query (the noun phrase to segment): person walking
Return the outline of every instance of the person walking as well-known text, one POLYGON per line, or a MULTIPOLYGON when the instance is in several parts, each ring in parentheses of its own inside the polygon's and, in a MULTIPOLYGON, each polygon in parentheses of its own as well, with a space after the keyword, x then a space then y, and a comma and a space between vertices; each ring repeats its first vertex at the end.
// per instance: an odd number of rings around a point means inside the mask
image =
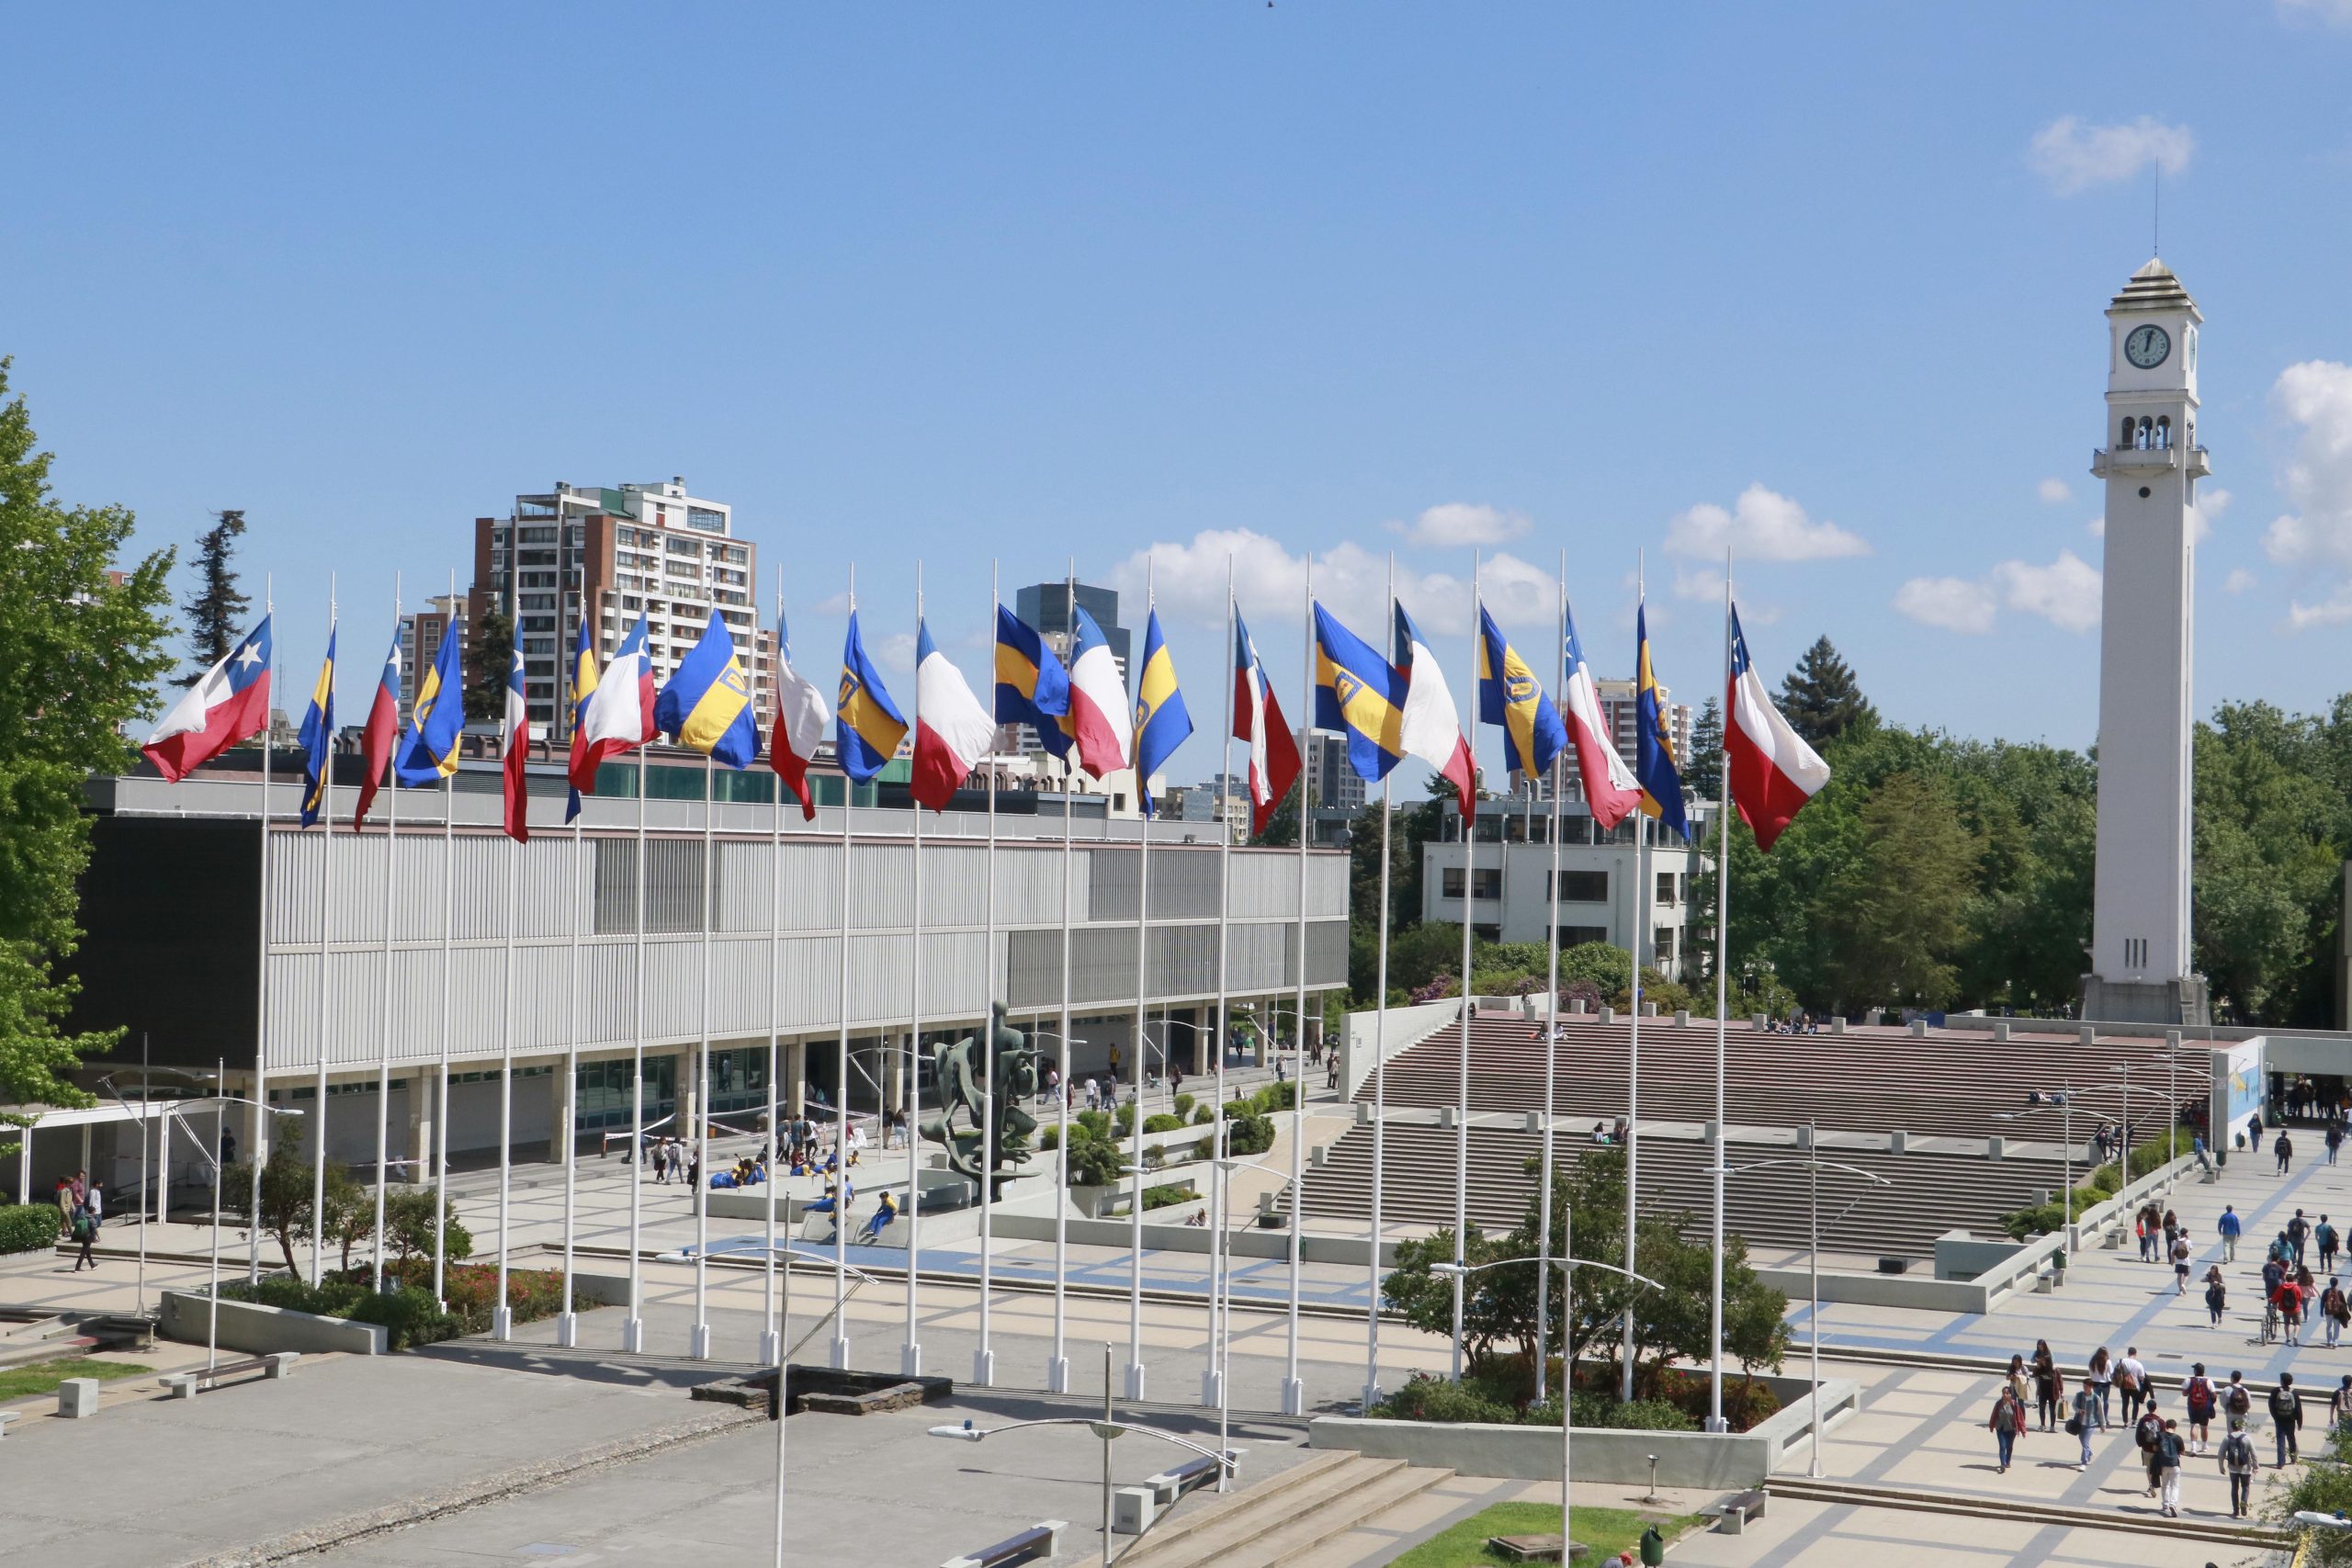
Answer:
POLYGON ((2091 1431, 2098 1423, 2097 1397, 2086 1382, 2077 1387, 2071 1403, 2072 1414, 2064 1425, 2067 1432, 2079 1438, 2080 1445, 2079 1467, 2086 1470, 2091 1461, 2091 1431))
POLYGON ((2219 1263, 2210 1268, 2206 1278, 2204 1298, 2209 1313, 2209 1325, 2218 1327, 2222 1324, 2226 1304, 2226 1288, 2222 1271, 2219 1263))
POLYGON ((2250 1507, 2251 1489, 2258 1469, 2258 1460, 2255 1446, 2246 1433, 2244 1417, 2233 1417, 2219 1453, 2220 1465, 2230 1484, 2231 1514, 2233 1518, 2245 1517, 2250 1507))
POLYGON ((2146 1485, 2145 1495, 2155 1498, 2158 1495, 2161 1482, 2160 1448, 2166 1422, 2157 1410, 2155 1397, 2151 1391, 2144 1411, 2134 1427, 2134 1440, 2143 1461, 2146 1485))
POLYGON ((2179 1517, 2181 1466, 2185 1445, 2176 1430, 2176 1422, 2166 1420, 2158 1438, 2154 1461, 2159 1485, 2160 1509, 2165 1517, 2179 1517))
POLYGON ((2188 1427, 2188 1451, 2194 1455, 2208 1452, 2211 1441, 2210 1426, 2217 1405, 2217 1392, 2207 1374, 2204 1363, 2193 1363, 2192 1374, 2184 1386, 2184 1404, 2188 1427))
POLYGON ((86 1205, 76 1205, 73 1211, 69 1233, 78 1250, 73 1270, 77 1273, 85 1266, 95 1270, 96 1266, 92 1252, 98 1228, 96 1221, 86 1205))
POLYGON ((2276 1386, 2267 1397, 2267 1409, 2272 1422, 2277 1444, 2277 1466, 2281 1469, 2299 1459, 2298 1438, 2303 1416, 2301 1398, 2293 1386, 2291 1372, 2282 1372, 2276 1386))
POLYGON ((2128 1425, 2135 1424, 2143 1401, 2149 1401, 2149 1391, 2146 1386, 2147 1371, 2138 1357, 2136 1347, 2130 1347, 2118 1366, 2115 1382, 2122 1400, 2122 1421, 2128 1425))
POLYGON ((2013 1354, 2009 1366, 2005 1375, 2005 1386, 2017 1400, 2021 1409, 2026 1407, 2030 1396, 2030 1378, 2022 1355, 2013 1354))
POLYGON ((2312 1230, 2302 1209, 2297 1208, 2285 1228, 2285 1235, 2288 1242, 2291 1264, 2297 1268, 2304 1267, 2306 1260, 2306 1247, 2312 1230))
POLYGON ((2330 1420, 2332 1428, 2339 1432, 2352 1427, 2352 1373, 2346 1373, 2330 1400, 2330 1420))
POLYGON ((2045 1432, 2054 1430, 2062 1418, 2064 1405, 2064 1388, 2063 1377, 2046 1339, 2038 1340, 2031 1364, 2039 1428, 2045 1432))
POLYGON ((2152 1262, 2154 1258, 2157 1243, 2157 1225, 2152 1222, 2150 1210, 2143 1207, 2134 1219, 2140 1260, 2152 1262))
POLYGON ((2243 1222, 2234 1211, 2233 1205, 2225 1204, 2224 1212, 2216 1224, 2222 1244, 2222 1262, 2235 1261, 2237 1245, 2243 1230, 2243 1222))
POLYGON ((2314 1240, 2318 1248, 2320 1271, 2332 1273, 2335 1269, 2342 1238, 2327 1214, 2323 1213, 2314 1231, 2314 1240))
POLYGON ((101 1183, 96 1179, 91 1179, 84 1195, 84 1205, 90 1213, 94 1226, 103 1225, 104 1220, 104 1205, 101 1183))
POLYGON ((2352 1318, 2352 1306, 2336 1278, 2331 1277, 2318 1302, 2318 1309, 2324 1322, 2325 1341, 2328 1348, 2336 1348, 2347 1318, 2352 1318))
POLYGON ((2276 1157, 2276 1174, 2282 1176, 2290 1172, 2294 1147, 2290 1135, 2282 1128, 2273 1145, 2273 1152, 2276 1157))
POLYGON ((2103 1430, 2110 1424, 2109 1403, 2115 1369, 2114 1361, 2108 1348, 2102 1345, 2097 1348, 2087 1363, 2085 1382, 2094 1395, 2098 1424, 2103 1430))
POLYGON ((2250 1418, 2253 1404, 2250 1388, 2244 1382, 2242 1371, 2233 1371, 2229 1383, 2221 1393, 2221 1408, 2225 1415, 2234 1419, 2250 1418))
POLYGON ((2011 1465, 2017 1438, 2025 1422, 2024 1409, 2013 1388, 2005 1383, 1997 1396, 1987 1425, 1996 1438, 1999 1473, 2006 1473, 2011 1465))
POLYGON ((2326 1164, 2333 1167, 2338 1163, 2338 1153, 2344 1140, 2344 1130, 2341 1122, 2331 1122, 2325 1133, 2324 1140, 2326 1155, 2326 1164))
POLYGON ((2171 1247, 2171 1258, 2176 1277, 2176 1294, 2185 1294, 2190 1273, 2191 1247, 2186 1230, 2177 1233, 2171 1247))

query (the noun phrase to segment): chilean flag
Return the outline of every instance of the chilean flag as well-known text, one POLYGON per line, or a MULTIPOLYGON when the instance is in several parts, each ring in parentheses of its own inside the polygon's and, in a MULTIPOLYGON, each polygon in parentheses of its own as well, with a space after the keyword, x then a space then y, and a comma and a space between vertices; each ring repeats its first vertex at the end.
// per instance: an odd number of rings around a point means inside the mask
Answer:
POLYGON ((1462 818, 1466 821, 1474 818, 1475 763, 1440 663, 1399 602, 1394 605, 1396 667, 1408 682, 1399 736, 1403 754, 1421 759, 1455 785, 1462 818))
POLYGON ((601 673, 582 712, 576 716, 568 767, 571 786, 584 794, 593 794, 598 768, 605 760, 642 747, 657 734, 654 715, 656 687, 648 652, 647 619, 642 613, 601 673))
POLYGON ((176 782, 238 742, 263 731, 267 726, 273 650, 270 616, 266 615, 220 662, 209 669, 167 713, 141 750, 168 782, 176 782))
POLYGON ((505 689, 503 724, 503 786, 504 800, 504 832, 520 843, 528 841, 526 781, 525 768, 529 749, 530 734, 522 655, 518 647, 514 650, 505 689))
POLYGON ((1749 827, 1761 849, 1768 852, 1801 807, 1828 781, 1831 769, 1775 708, 1751 662, 1735 605, 1731 611, 1731 659, 1725 705, 1729 721, 1724 728, 1729 787, 1739 816, 1749 827))
POLYGON ((956 666, 940 652, 928 633, 927 622, 919 622, 917 680, 911 788, 916 802, 935 812, 941 812, 992 744, 996 725, 956 666))
POLYGON ((397 626, 362 734, 363 773, 353 820, 354 831, 358 830, 391 761, 400 730, 401 634, 397 626))
POLYGON ((1581 784, 1593 819, 1603 830, 1611 830, 1638 806, 1642 789, 1613 746, 1600 704, 1595 681, 1584 657, 1570 611, 1566 613, 1566 681, 1559 705, 1575 750, 1581 784))
POLYGON ((1132 737, 1130 712, 1124 678, 1100 626, 1085 609, 1073 605, 1077 635, 1069 668, 1069 710, 1061 726, 1077 742, 1081 768, 1097 780, 1130 766, 1132 737))
POLYGON ((801 804, 805 821, 813 821, 815 814, 812 795, 807 781, 807 768, 832 719, 830 705, 816 684, 796 671, 789 661, 789 641, 780 610, 776 637, 775 692, 777 705, 769 750, 771 766, 801 804))
POLYGON ((1236 613, 1234 738, 1246 741, 1249 748, 1248 782, 1252 803, 1252 834, 1262 834, 1274 811, 1296 781, 1300 771, 1300 755, 1245 625, 1236 613))

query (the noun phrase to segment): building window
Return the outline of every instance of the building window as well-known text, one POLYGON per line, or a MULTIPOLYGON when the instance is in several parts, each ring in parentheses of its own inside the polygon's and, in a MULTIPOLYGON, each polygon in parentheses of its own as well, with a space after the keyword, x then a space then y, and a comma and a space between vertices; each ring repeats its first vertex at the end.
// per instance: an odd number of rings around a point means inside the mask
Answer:
POLYGON ((1678 883, 1678 874, 1670 872, 1657 873, 1656 898, 1657 903, 1669 906, 1679 902, 1678 883))
POLYGON ((1654 961, 1661 969, 1671 968, 1676 961, 1676 927, 1660 926, 1654 929, 1654 961))
POLYGON ((1557 886, 1557 901, 1564 903, 1606 903, 1609 898, 1609 874, 1606 870, 1591 871, 1565 870, 1560 873, 1557 886))
MULTIPOLYGON (((1501 896, 1501 872, 1498 869, 1481 868, 1476 870, 1473 885, 1477 900, 1498 900, 1501 896)), ((1459 867, 1443 867, 1442 889, 1443 897, 1458 899, 1463 897, 1463 869, 1459 867)))
POLYGON ((725 528, 725 514, 718 511, 691 505, 686 510, 686 525, 691 528, 707 532, 723 532, 725 528))
POLYGON ((1611 941, 1608 928, 1601 926, 1576 926, 1563 925, 1560 929, 1560 942, 1563 949, 1590 943, 1607 944, 1611 941))

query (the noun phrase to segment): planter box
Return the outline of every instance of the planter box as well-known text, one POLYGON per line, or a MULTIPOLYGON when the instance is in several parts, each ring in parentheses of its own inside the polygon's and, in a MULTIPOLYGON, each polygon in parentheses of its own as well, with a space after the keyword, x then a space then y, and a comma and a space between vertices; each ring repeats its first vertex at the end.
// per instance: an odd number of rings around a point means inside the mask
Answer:
MULTIPOLYGON (((386 1353, 388 1335, 386 1327, 256 1303, 223 1299, 219 1303, 217 1343, 223 1348, 255 1355, 283 1351, 375 1355, 386 1353)), ((207 1343, 210 1303, 200 1292, 166 1291, 163 1292, 160 1331, 165 1338, 199 1345, 207 1343)))

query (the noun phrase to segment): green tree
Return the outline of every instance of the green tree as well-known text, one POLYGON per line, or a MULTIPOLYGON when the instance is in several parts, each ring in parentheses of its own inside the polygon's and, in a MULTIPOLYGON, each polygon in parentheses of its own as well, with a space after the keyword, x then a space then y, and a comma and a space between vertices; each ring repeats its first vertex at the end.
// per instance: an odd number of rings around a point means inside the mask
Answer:
POLYGON ((1780 710, 1798 733, 1818 749, 1836 741, 1853 730, 1877 725, 1878 714, 1863 694, 1853 671, 1825 635, 1817 638, 1785 679, 1779 698, 1780 710))
MULTIPOLYGON (((413 1258, 431 1259, 434 1247, 435 1191, 427 1186, 388 1192, 386 1206, 386 1243, 401 1264, 413 1258)), ((447 1202, 442 1215, 444 1251, 448 1261, 461 1260, 470 1256, 472 1247, 469 1231, 459 1222, 454 1201, 447 1202)))
POLYGON ((1720 699, 1711 695, 1706 699, 1693 725, 1688 756, 1682 760, 1680 773, 1687 795, 1704 803, 1720 800, 1722 776, 1723 718, 1720 699))
POLYGON ((514 622, 505 613, 493 607, 484 614, 467 649, 468 667, 465 703, 469 721, 478 723, 498 723, 503 716, 506 687, 514 653, 514 622))
POLYGON ((1973 888, 1977 846, 1957 818, 1947 792, 1916 773, 1895 773, 1870 796, 1859 814, 1862 852, 1834 882, 1820 915, 1834 954, 1828 968, 1836 1000, 1942 1008, 1957 994, 1955 958, 1968 936, 1967 913, 1973 888))
POLYGON ((79 990, 74 977, 60 969, 79 943, 78 885, 90 855, 90 820, 82 807, 85 777, 126 771, 136 756, 123 730, 152 707, 155 686, 175 662, 164 647, 171 551, 153 553, 113 578, 135 522, 128 509, 62 506, 49 492, 50 454, 38 451, 25 400, 8 398, 8 360, 0 357, 0 1103, 70 1107, 91 1102, 67 1077, 84 1055, 107 1051, 121 1038, 118 1029, 65 1035, 59 1027, 79 990))
POLYGON ((237 540, 246 527, 243 510, 225 510, 214 513, 214 526, 198 536, 197 558, 198 584, 181 607, 188 618, 190 658, 194 667, 177 679, 181 687, 190 686, 233 649, 243 635, 250 600, 237 589, 237 576, 232 562, 237 540))
MULTIPOLYGON (((281 1115, 274 1119, 269 1152, 260 1175, 260 1228, 277 1239, 287 1269, 297 1269, 292 1249, 298 1237, 307 1240, 313 1235, 313 1165, 303 1152, 305 1119, 281 1115)), ((329 1159, 323 1166, 327 1240, 343 1239, 346 1267, 351 1244, 347 1220, 365 1191, 341 1162, 329 1159)), ((253 1186, 250 1167, 223 1171, 223 1190, 249 1193, 253 1186)), ((360 1234, 372 1233, 372 1194, 367 1196, 367 1224, 360 1234)))

